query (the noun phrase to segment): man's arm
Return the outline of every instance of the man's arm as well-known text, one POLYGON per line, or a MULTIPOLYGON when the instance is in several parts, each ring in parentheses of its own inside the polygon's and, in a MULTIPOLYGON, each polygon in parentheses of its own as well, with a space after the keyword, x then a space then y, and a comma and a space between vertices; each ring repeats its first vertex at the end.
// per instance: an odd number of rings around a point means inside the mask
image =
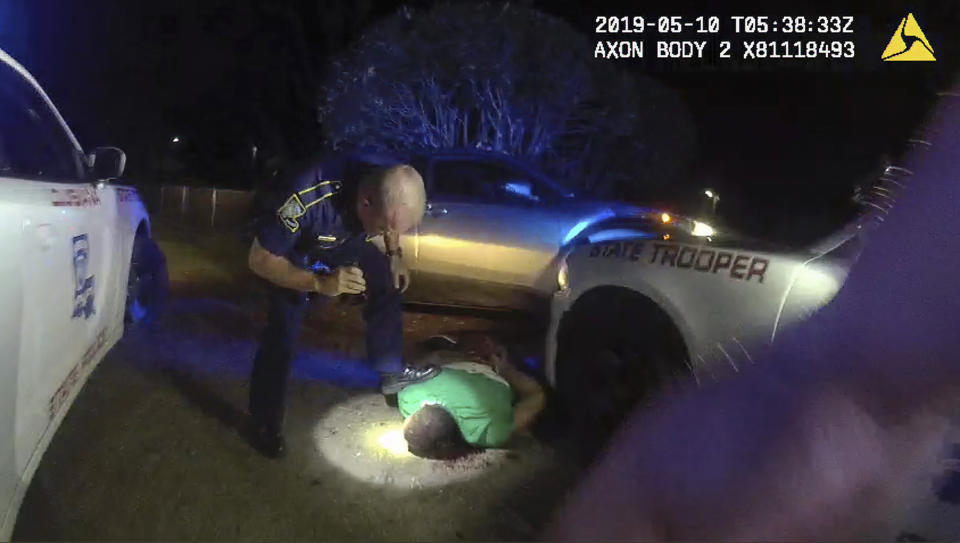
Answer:
POLYGON ((499 374, 507 381, 518 396, 518 400, 514 406, 514 426, 516 431, 524 430, 530 427, 545 407, 545 395, 543 389, 537 381, 515 367, 503 357, 495 366, 499 374))
POLYGON ((304 292, 316 292, 329 296, 336 296, 342 293, 348 293, 352 294, 361 293, 365 290, 365 282, 359 269, 354 267, 339 268, 330 274, 320 275, 296 267, 286 258, 275 255, 261 246, 256 238, 251 246, 248 258, 248 265, 255 274, 281 287, 304 292))
POLYGON ((484 334, 479 336, 469 336, 461 338, 461 349, 469 353, 473 353, 490 365, 506 380, 517 396, 517 401, 513 406, 515 430, 523 430, 530 427, 545 407, 546 401, 543 389, 537 381, 514 366, 510 361, 509 354, 503 345, 493 340, 490 336, 484 334))
POLYGON ((248 265, 255 274, 278 286, 303 292, 319 292, 319 278, 315 273, 295 267, 287 258, 275 255, 261 246, 258 239, 254 239, 248 255, 248 265))

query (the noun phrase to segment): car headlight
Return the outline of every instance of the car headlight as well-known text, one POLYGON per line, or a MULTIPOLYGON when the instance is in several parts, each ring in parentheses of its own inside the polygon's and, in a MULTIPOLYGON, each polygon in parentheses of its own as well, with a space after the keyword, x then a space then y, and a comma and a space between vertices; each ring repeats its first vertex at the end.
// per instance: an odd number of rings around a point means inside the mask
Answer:
POLYGON ((694 221, 693 229, 691 233, 693 236, 702 237, 707 237, 715 235, 715 229, 709 225, 698 221, 694 221))
POLYGON ((557 284, 560 291, 565 290, 569 288, 568 266, 565 259, 561 261, 558 271, 557 280, 557 284))

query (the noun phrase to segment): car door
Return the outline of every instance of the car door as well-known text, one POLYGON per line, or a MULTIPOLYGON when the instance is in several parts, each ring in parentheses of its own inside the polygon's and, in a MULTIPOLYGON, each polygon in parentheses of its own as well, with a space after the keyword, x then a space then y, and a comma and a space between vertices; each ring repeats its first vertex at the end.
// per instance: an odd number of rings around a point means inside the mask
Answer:
POLYGON ((98 190, 86 180, 86 162, 75 139, 43 92, 23 73, 6 63, 0 63, 0 178, 5 206, 16 211, 16 223, 5 235, 19 238, 19 242, 4 246, 17 248, 14 265, 20 281, 11 281, 19 290, 19 322, 15 323, 20 347, 15 357, 3 360, 6 373, 15 372, 14 462, 17 475, 22 476, 37 463, 31 462, 56 420, 79 385, 97 348, 107 312, 103 306, 104 273, 110 252, 98 190))
POLYGON ((532 289, 535 281, 556 254, 557 242, 543 227, 546 210, 537 193, 540 189, 529 173, 497 162, 458 157, 434 159, 428 180, 428 209, 418 232, 416 261, 421 298, 434 303, 495 307, 524 305, 525 298, 538 296, 532 289))
MULTIPOLYGON (((20 328, 22 316, 22 293, 20 263, 23 253, 22 238, 20 231, 23 220, 22 210, 18 203, 17 188, 5 182, 7 181, 0 172, 0 243, 6 255, 0 259, 0 344, 0 520, 4 520, 2 515, 10 510, 19 477, 15 459, 15 448, 18 365, 20 353, 20 328)), ((1 525, 7 525, 5 520, 1 525)))

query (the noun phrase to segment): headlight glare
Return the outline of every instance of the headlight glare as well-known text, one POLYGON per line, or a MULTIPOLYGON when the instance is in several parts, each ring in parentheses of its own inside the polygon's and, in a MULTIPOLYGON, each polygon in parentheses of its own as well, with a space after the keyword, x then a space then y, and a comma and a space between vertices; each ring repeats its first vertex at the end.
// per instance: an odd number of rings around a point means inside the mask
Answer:
POLYGON ((563 260, 559 267, 557 278, 557 282, 559 290, 565 290, 569 288, 568 266, 566 260, 563 260))
POLYGON ((694 226, 692 232, 692 236, 703 237, 707 237, 715 235, 715 230, 710 225, 698 221, 694 221, 694 226))

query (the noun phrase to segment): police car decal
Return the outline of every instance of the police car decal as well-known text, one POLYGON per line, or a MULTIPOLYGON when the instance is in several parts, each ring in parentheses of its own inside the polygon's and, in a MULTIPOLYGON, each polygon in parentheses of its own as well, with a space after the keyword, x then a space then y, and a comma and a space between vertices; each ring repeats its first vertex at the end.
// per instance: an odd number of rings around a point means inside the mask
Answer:
POLYGON ((48 401, 48 419, 53 420, 62 408, 67 399, 79 381, 81 375, 93 362, 106 344, 106 335, 105 330, 101 329, 97 335, 94 341, 85 351, 80 361, 75 364, 48 401))
MULTIPOLYGON (((643 263, 650 265, 657 265, 682 269, 688 269, 699 272, 716 274, 722 271, 731 278, 749 282, 752 278, 756 278, 758 283, 763 283, 769 266, 769 259, 746 253, 711 249, 702 247, 665 243, 652 243, 652 250, 646 250, 650 255, 643 263)), ((602 257, 627 259, 636 262, 640 261, 646 245, 643 241, 625 241, 594 245, 588 256, 592 258, 602 257)))
POLYGON ((71 369, 66 377, 48 401, 48 419, 53 420, 63 407, 67 399, 76 385, 79 381, 83 370, 81 364, 77 363, 71 369))
POLYGON ((87 188, 51 189, 52 205, 56 207, 95 207, 100 205, 100 199, 96 190, 91 187, 85 187, 87 188))
POLYGON ((86 233, 73 237, 73 262, 75 282, 72 319, 82 317, 86 320, 95 313, 94 303, 95 287, 95 279, 92 274, 88 275, 88 269, 90 245, 86 233))

